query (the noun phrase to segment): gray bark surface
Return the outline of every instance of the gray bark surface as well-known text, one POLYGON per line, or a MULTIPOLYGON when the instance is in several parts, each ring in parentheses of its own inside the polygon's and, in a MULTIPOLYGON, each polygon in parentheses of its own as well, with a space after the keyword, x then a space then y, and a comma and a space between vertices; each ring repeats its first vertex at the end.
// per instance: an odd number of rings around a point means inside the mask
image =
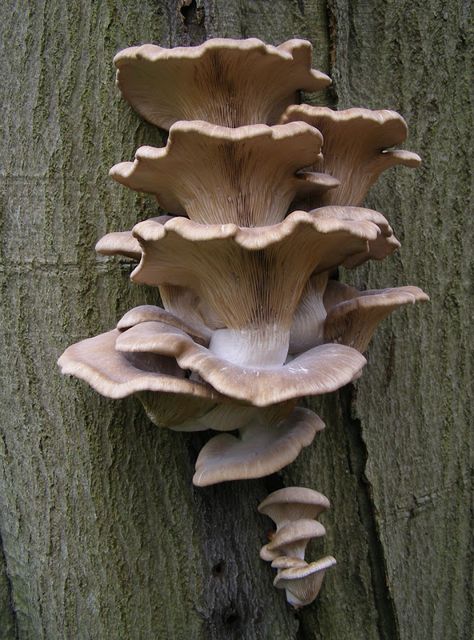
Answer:
POLYGON ((275 640, 466 639, 473 638, 472 440, 472 313, 468 295, 472 292, 472 182, 468 164, 472 152, 472 20, 467 3, 330 0, 328 6, 320 0, 157 2, 38 1, 0 5, 2 136, 0 151, 2 338, 2 420, 0 424, 0 639, 186 640, 269 639, 275 640), (387 215, 403 245, 397 257, 345 276, 362 288, 417 284, 432 296, 431 304, 399 312, 384 323, 368 353, 369 364, 358 385, 313 403, 328 427, 281 476, 196 490, 191 483, 195 456, 208 436, 167 432, 150 425, 136 400, 105 400, 80 381, 61 377, 54 362, 67 345, 113 327, 121 314, 134 305, 156 301, 155 291, 129 284, 127 263, 97 259, 92 247, 104 232, 126 229, 157 211, 152 198, 132 193, 106 177, 111 165, 132 157, 139 144, 160 144, 160 132, 141 121, 115 90, 112 57, 120 48, 148 41, 163 45, 196 44, 213 36, 258 37, 275 44, 295 36, 313 41, 316 67, 333 75, 335 88, 314 102, 399 110, 410 124, 410 147, 425 158, 422 170, 398 169, 383 177, 367 203, 387 215), (260 499, 282 485, 302 484, 326 493, 334 507, 322 519, 328 531, 325 541, 310 546, 310 558, 331 552, 338 559, 316 603, 296 614, 272 585, 272 570, 257 556, 271 524, 255 510, 260 499))

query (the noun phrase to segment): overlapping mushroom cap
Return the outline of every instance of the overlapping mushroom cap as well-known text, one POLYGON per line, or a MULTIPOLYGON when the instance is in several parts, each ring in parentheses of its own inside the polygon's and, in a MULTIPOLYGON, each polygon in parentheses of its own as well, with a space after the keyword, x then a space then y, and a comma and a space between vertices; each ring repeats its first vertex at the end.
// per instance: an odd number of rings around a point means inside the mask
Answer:
POLYGON ((191 122, 178 122, 171 126, 166 148, 141 147, 137 150, 134 162, 122 162, 112 167, 110 174, 114 179, 132 189, 154 194, 162 207, 171 214, 184 215, 197 222, 208 224, 221 224, 232 223, 247 227, 271 225, 282 221, 294 197, 319 194, 338 185, 338 181, 324 173, 296 172, 318 162, 323 137, 318 130, 302 121, 277 126, 255 125, 233 129, 196 121, 191 122))
POLYGON ((346 205, 361 206, 368 191, 383 171, 393 166, 402 165, 409 167, 418 167, 421 161, 420 157, 415 153, 404 150, 392 150, 393 147, 405 141, 407 134, 407 125, 403 118, 396 112, 389 110, 372 110, 360 108, 353 108, 341 111, 335 111, 329 108, 304 105, 290 105, 281 118, 281 123, 298 122, 303 121, 315 127, 322 133, 324 141, 321 155, 312 167, 316 171, 327 173, 340 181, 340 185, 333 190, 314 195, 308 194, 304 200, 297 203, 301 206, 305 203, 309 209, 320 206, 333 205, 346 205))
POLYGON ((286 107, 296 101, 298 91, 319 91, 329 85, 331 81, 325 74, 311 69, 311 43, 298 39, 290 40, 276 47, 266 44, 255 38, 240 40, 215 38, 195 47, 179 47, 168 49, 149 44, 124 49, 113 58, 117 69, 117 83, 123 95, 143 118, 160 127, 168 130, 177 120, 202 120, 229 128, 252 124, 274 124, 286 107))

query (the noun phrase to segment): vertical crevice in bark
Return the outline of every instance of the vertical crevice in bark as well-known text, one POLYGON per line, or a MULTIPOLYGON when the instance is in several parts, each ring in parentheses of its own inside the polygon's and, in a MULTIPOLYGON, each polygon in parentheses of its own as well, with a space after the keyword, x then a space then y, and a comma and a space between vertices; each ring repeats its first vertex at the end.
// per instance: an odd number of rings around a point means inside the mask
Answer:
POLYGON ((348 457, 349 467, 357 482, 357 495, 359 515, 367 536, 369 559, 377 616, 378 627, 381 640, 398 640, 400 636, 395 606, 389 587, 384 547, 380 535, 375 506, 373 500, 372 489, 365 472, 368 455, 367 448, 363 438, 361 422, 352 415, 354 387, 350 384, 340 392, 343 416, 348 436, 348 457))
POLYGON ((12 586, 11 581, 8 575, 5 555, 1 535, 0 538, 0 640, 16 640, 19 638, 17 620, 15 610, 13 605, 12 590, 12 586))

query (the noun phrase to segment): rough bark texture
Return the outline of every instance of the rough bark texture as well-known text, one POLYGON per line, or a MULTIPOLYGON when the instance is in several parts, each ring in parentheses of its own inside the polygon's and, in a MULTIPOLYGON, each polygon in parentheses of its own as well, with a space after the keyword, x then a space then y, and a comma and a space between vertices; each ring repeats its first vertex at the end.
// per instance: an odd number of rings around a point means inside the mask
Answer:
POLYGON ((307 0, 211 0, 186 2, 38 1, 1 4, 0 39, 3 49, 1 181, 2 217, 2 420, 0 428, 0 632, 1 640, 119 639, 279 639, 283 640, 472 639, 472 437, 470 430, 473 338, 469 286, 472 294, 472 225, 468 214, 473 195, 468 159, 472 154, 472 20, 467 2, 372 0, 367 2, 307 0), (306 37, 315 44, 315 65, 334 76, 336 88, 321 99, 348 105, 400 109, 410 124, 410 147, 423 155, 426 164, 418 173, 399 168, 381 180, 368 203, 388 215, 403 244, 398 256, 349 276, 370 287, 418 284, 432 295, 431 305, 399 312, 380 331, 369 352, 369 367, 356 387, 316 403, 328 427, 281 477, 196 490, 191 485, 193 462, 206 436, 171 433, 152 427, 134 400, 119 402, 104 400, 83 384, 60 376, 54 361, 68 344, 107 329, 131 306, 156 299, 154 292, 128 284, 128 265, 95 258, 92 247, 104 231, 125 229, 157 210, 151 198, 134 194, 106 179, 110 165, 131 157, 139 144, 158 144, 159 132, 143 123, 120 98, 114 86, 113 54, 124 46, 150 41, 166 45, 195 44, 214 36, 257 36, 276 44, 290 37, 306 37), (324 520, 329 536, 309 551, 314 558, 324 551, 336 555, 339 565, 329 573, 319 601, 296 615, 272 586, 272 570, 257 557, 270 522, 255 512, 259 500, 282 483, 308 485, 327 494, 334 506, 324 520))

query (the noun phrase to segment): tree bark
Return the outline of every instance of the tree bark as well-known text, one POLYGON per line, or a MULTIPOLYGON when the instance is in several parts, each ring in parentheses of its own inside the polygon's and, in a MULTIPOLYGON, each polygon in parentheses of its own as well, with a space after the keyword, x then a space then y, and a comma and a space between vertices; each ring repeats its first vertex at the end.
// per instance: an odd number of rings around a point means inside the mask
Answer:
POLYGON ((246 0, 65 2, 36 0, 30 3, 3 3, 0 8, 3 55, 1 176, 2 220, 2 414, 0 443, 0 640, 155 639, 407 640, 466 639, 473 638, 472 439, 472 347, 472 229, 467 208, 473 193, 468 160, 473 151, 472 18, 468 2, 357 0, 246 0), (152 198, 130 192, 106 178, 110 165, 132 157, 139 144, 160 144, 160 132, 141 121, 115 90, 112 57, 119 49, 146 41, 168 46, 196 44, 212 37, 259 37, 274 45, 295 36, 314 42, 314 66, 333 75, 334 88, 313 100, 339 107, 395 108, 405 116, 410 126, 409 146, 426 160, 421 171, 392 170, 372 192, 367 204, 386 214, 403 245, 397 256, 344 276, 357 285, 372 288, 416 283, 432 295, 431 304, 401 311, 385 322, 368 352, 369 364, 358 385, 312 403, 328 426, 284 473, 267 479, 196 489, 190 484, 195 458, 207 435, 172 433, 151 426, 134 399, 119 402, 103 399, 81 382, 62 378, 54 362, 67 345, 111 328, 129 307, 157 301, 154 290, 130 285, 128 264, 95 258, 93 243, 106 232, 126 229, 157 212, 152 198), (314 488, 328 495, 334 507, 323 519, 329 535, 308 550, 312 559, 329 552, 338 559, 317 602, 296 614, 272 585, 272 571, 257 555, 271 523, 256 512, 257 503, 272 489, 297 483, 314 488))

